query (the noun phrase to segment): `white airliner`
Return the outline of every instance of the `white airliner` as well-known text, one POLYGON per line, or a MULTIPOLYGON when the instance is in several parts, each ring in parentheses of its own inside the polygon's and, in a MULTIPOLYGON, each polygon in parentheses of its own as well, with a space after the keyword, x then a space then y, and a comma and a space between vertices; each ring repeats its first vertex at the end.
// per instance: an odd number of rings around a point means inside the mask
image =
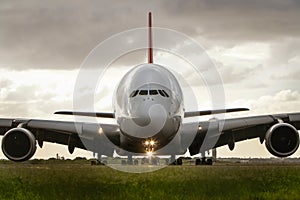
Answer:
MULTIPOLYGON (((158 155, 171 155, 171 161, 175 161, 175 155, 182 155, 188 150, 191 155, 202 153, 211 149, 226 145, 233 151, 235 142, 259 137, 261 143, 265 142, 266 147, 270 153, 278 157, 286 157, 292 155, 298 149, 299 143, 300 113, 293 113, 259 116, 221 120, 197 121, 183 124, 183 118, 214 114, 249 110, 245 108, 235 108, 231 109, 185 112, 181 87, 175 77, 167 68, 153 63, 151 19, 151 13, 149 13, 149 38, 148 63, 139 65, 130 70, 121 80, 116 90, 114 102, 114 112, 110 113, 70 111, 59 111, 54 114, 91 116, 116 119, 117 124, 109 124, 44 120, 30 119, 12 119, 0 118, 0 134, 4 135, 2 139, 2 151, 8 159, 15 161, 24 161, 29 159, 35 154, 37 142, 41 148, 44 141, 67 145, 70 153, 73 153, 75 147, 98 153, 100 155, 113 156, 115 152, 121 155, 127 155, 130 163, 132 155, 146 155, 146 153, 154 153, 158 155), (204 141, 215 141, 205 146, 204 141)), ((181 160, 177 160, 177 164, 181 164, 181 160)), ((201 161, 206 162, 204 157, 201 161)))

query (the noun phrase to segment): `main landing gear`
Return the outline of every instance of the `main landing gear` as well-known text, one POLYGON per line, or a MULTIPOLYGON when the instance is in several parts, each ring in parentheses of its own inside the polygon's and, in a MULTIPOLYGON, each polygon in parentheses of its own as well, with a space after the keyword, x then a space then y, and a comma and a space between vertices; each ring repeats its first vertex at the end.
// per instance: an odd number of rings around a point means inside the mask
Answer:
POLYGON ((181 157, 176 159, 175 156, 176 155, 171 155, 171 159, 170 157, 171 161, 171 165, 182 165, 182 158, 181 157))
POLYGON ((122 160, 121 163, 123 165, 138 165, 139 163, 138 159, 133 159, 132 155, 128 155, 127 158, 127 162, 126 160, 122 160))
POLYGON ((205 152, 201 153, 200 154, 200 158, 197 158, 195 161, 195 165, 212 165, 214 161, 216 161, 217 154, 217 150, 215 148, 210 151, 207 151, 208 155, 212 155, 213 156, 208 158, 204 156, 206 155, 205 152))
POLYGON ((201 158, 197 158, 195 161, 195 165, 212 165, 213 163, 213 162, 212 158, 209 158, 203 157, 201 158))
MULTIPOLYGON (((187 162, 190 164, 188 165, 192 164, 192 160, 191 159, 193 158, 188 158, 180 157, 176 159, 175 160, 175 156, 171 156, 171 160, 174 161, 170 164, 173 165, 181 165, 183 164, 183 160, 186 160, 185 163, 187 162)), ((211 158, 202 157, 200 158, 195 159, 195 165, 212 165, 213 163, 213 159, 211 158)))

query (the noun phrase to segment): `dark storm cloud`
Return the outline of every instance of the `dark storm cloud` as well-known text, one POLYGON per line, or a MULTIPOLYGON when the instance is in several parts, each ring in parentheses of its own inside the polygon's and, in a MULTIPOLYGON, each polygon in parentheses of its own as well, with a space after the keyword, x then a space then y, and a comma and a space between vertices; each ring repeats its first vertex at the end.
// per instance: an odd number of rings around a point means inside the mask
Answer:
POLYGON ((298 21, 300 15, 299 11, 300 7, 299 1, 291 1, 269 0, 265 1, 253 0, 249 1, 237 0, 213 0, 199 1, 195 0, 186 2, 177 0, 177 1, 165 7, 174 13, 178 13, 177 18, 181 18, 186 19, 186 25, 192 27, 199 27, 198 32, 205 37, 216 39, 226 39, 238 41, 241 40, 264 40, 273 39, 274 37, 289 36, 294 36, 298 37, 300 32, 300 27, 298 21))
POLYGON ((216 45, 234 45, 241 42, 256 40, 271 40, 283 37, 299 37, 300 27, 298 20, 300 16, 300 1, 282 1, 276 0, 260 1, 256 0, 248 1, 236 0, 176 1, 172 0, 162 1, 141 1, 135 0, 127 1, 44 1, 29 0, 25 2, 15 1, 9 1, 1 2, 0 9, 0 67, 12 68, 20 70, 32 68, 53 69, 65 69, 78 68, 85 57, 97 44, 112 35, 128 29, 145 26, 147 12, 151 10, 154 15, 154 26, 175 29, 193 37, 200 35, 208 40, 214 40, 216 45))

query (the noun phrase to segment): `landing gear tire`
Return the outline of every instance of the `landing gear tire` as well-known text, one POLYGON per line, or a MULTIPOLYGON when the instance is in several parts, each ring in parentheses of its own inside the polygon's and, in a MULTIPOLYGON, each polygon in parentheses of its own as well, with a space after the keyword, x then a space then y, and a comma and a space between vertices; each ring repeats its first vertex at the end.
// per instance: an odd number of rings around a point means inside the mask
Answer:
POLYGON ((133 165, 133 160, 132 155, 128 155, 127 162, 128 165, 133 165))
POLYGON ((206 165, 212 165, 213 164, 213 160, 211 159, 207 159, 206 161, 206 165))
POLYGON ((180 158, 179 157, 176 161, 177 166, 178 165, 182 165, 182 159, 180 158))
POLYGON ((212 165, 213 164, 213 160, 211 158, 205 159, 207 158, 200 158, 202 159, 198 158, 195 160, 195 165, 212 165))

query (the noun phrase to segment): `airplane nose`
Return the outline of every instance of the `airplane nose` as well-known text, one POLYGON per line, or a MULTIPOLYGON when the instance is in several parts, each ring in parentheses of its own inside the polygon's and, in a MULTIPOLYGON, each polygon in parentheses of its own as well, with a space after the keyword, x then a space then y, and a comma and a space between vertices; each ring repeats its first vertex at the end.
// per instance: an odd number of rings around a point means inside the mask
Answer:
POLYGON ((148 116, 142 116, 133 118, 132 119, 134 122, 135 123, 138 125, 143 127, 149 125, 151 121, 150 117, 148 116))
POLYGON ((154 126, 157 124, 161 124, 161 122, 165 122, 167 117, 165 109, 160 105, 156 104, 155 106, 155 104, 148 107, 142 106, 141 106, 135 111, 134 116, 132 119, 137 125, 144 127, 150 125, 150 123, 154 126))
POLYGON ((156 104, 147 108, 143 107, 140 108, 131 113, 132 114, 132 118, 122 119, 125 120, 120 123, 120 129, 125 133, 135 137, 144 138, 152 137, 154 135, 160 132, 164 127, 167 121, 167 113, 162 105, 156 104))

